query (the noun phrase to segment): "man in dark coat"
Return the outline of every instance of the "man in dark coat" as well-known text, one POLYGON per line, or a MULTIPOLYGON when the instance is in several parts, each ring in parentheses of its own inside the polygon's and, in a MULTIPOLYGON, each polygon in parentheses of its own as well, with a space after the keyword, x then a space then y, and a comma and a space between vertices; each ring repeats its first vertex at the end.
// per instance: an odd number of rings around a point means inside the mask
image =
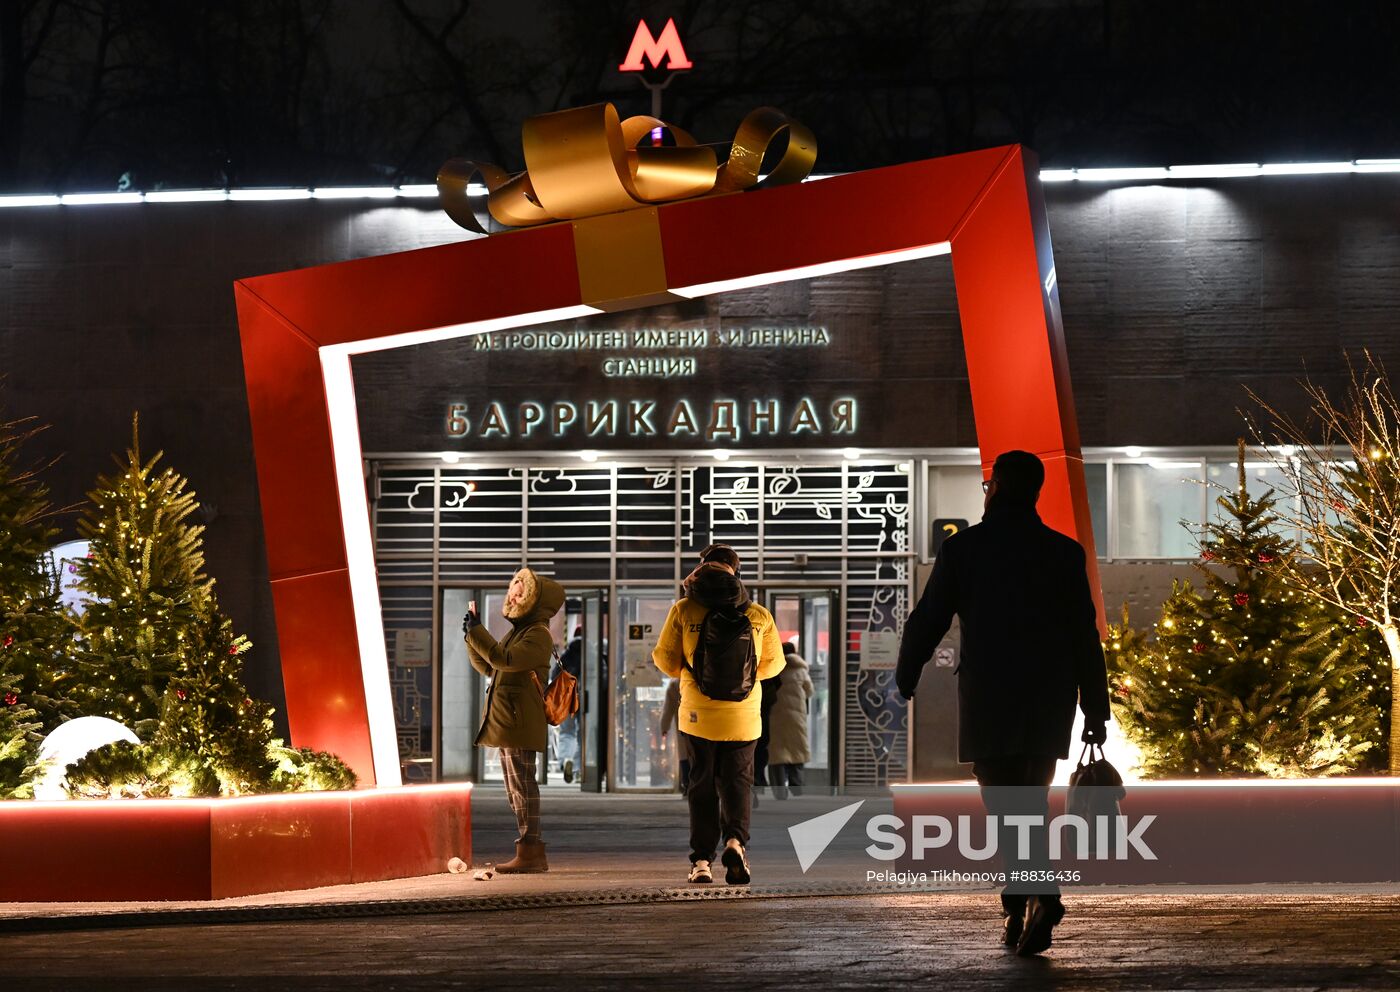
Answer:
MULTIPOLYGON (((1010 812, 1046 816, 1056 760, 1068 757, 1076 699, 1085 716, 1084 741, 1103 742, 1109 710, 1105 665, 1082 545, 1042 524, 1035 507, 1044 478, 1044 464, 1032 453, 1010 450, 996 459, 990 481, 984 482, 985 512, 982 522, 944 541, 926 590, 905 626, 895 678, 904 698, 913 698, 921 671, 957 615, 961 625, 961 654, 957 669, 959 705, 959 760, 971 763, 989 813, 1003 817, 1010 812)), ((1056 885, 1009 885, 1002 895, 1005 941, 1023 955, 1038 953, 1051 945, 1051 931, 1065 913, 1056 885)), ((1014 867, 1048 869, 1046 830, 1032 832, 1031 859, 1014 867)), ((1002 829, 999 844, 1011 872, 1016 830, 1002 829)))

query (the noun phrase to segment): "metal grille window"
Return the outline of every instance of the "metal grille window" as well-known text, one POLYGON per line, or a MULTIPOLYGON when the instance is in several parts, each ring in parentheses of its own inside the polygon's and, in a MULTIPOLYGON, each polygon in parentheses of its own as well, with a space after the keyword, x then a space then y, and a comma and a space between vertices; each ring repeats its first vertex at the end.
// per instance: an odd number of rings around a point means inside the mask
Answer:
POLYGON ((461 737, 441 693, 438 648, 442 618, 435 616, 442 588, 503 586, 521 564, 555 576, 570 588, 651 589, 671 595, 694 564, 693 552, 714 540, 732 544, 745 560, 744 577, 753 587, 831 589, 840 603, 831 630, 842 688, 840 749, 845 783, 874 784, 905 778, 908 744, 906 709, 895 693, 892 670, 861 655, 871 631, 897 635, 910 606, 914 556, 914 462, 866 463, 775 458, 745 462, 649 457, 643 462, 603 462, 568 465, 445 464, 436 459, 373 462, 371 477, 374 531, 403 761, 420 774, 441 764, 443 730, 461 737), (420 634, 402 635, 401 630, 422 630, 434 652, 430 663, 401 664, 396 644, 419 643, 420 634))

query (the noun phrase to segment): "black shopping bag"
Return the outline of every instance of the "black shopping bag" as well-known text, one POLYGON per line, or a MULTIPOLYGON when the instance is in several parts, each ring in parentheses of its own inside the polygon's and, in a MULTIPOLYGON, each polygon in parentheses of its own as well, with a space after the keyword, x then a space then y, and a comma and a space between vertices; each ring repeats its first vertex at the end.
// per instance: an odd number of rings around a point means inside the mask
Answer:
POLYGON ((1077 766, 1070 776, 1065 802, 1066 814, 1082 817, 1089 826, 1089 846, 1091 851, 1099 850, 1101 845, 1111 846, 1118 817, 1121 813, 1120 801, 1127 795, 1121 775, 1106 758, 1101 745, 1086 744, 1081 753, 1077 766), (1100 840, 1097 832, 1101 826, 1107 826, 1107 837, 1100 840))

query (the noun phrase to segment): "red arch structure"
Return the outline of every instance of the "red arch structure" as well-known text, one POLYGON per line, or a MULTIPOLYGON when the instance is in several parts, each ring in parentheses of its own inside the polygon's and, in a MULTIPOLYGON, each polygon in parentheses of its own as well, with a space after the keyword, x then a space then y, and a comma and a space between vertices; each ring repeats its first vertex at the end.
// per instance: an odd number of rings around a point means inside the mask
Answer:
POLYGON ((1049 525, 1080 540, 1087 550, 1092 588, 1100 589, 1048 227, 1035 155, 1015 145, 779 187, 671 203, 395 254, 241 280, 235 289, 289 724, 294 744, 338 752, 369 784, 398 785, 400 773, 350 367, 350 355, 609 311, 951 252, 977 432, 985 473, 996 453, 1016 447, 1040 454, 1048 471, 1039 511, 1049 525))

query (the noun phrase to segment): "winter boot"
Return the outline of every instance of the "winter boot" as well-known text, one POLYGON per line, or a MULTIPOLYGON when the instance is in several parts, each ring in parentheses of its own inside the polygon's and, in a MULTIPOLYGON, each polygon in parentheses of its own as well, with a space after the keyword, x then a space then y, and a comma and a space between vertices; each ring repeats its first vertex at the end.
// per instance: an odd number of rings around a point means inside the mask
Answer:
POLYGON ((540 841, 532 841, 516 840, 516 855, 512 860, 496 866, 496 871, 501 874, 530 873, 548 872, 548 867, 544 844, 540 841))
POLYGON ((1053 928, 1060 923, 1065 914, 1065 909, 1059 896, 1032 896, 1028 902, 1025 928, 1017 945, 1016 954, 1022 957, 1032 956, 1041 953, 1051 946, 1053 928))

